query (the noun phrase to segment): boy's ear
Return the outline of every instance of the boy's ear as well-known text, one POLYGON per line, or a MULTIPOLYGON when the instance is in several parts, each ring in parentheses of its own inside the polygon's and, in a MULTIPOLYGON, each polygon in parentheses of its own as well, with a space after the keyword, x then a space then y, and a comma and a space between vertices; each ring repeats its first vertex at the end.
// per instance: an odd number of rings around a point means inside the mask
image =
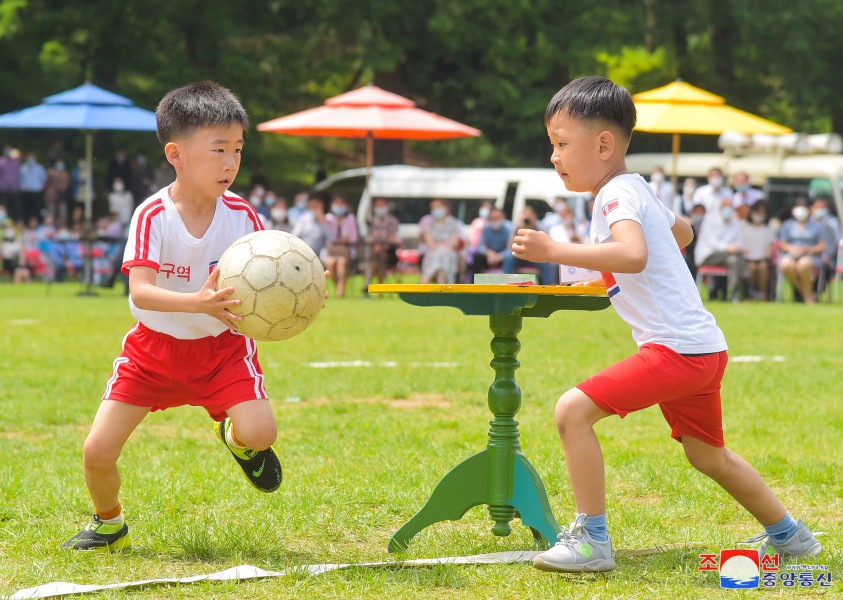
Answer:
POLYGON ((165 156, 168 162, 175 167, 181 167, 181 158, 179 146, 174 142, 168 142, 164 148, 165 156))
POLYGON ((598 136, 598 153, 602 160, 607 160, 614 155, 617 144, 616 136, 611 130, 602 130, 598 136))

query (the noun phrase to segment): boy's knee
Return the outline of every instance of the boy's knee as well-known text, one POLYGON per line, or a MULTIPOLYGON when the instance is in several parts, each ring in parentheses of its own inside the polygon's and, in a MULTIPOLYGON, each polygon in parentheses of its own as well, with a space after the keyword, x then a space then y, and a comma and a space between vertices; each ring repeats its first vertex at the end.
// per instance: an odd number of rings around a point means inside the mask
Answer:
POLYGON ((110 446, 100 439, 89 435, 86 439, 83 446, 83 463, 85 467, 94 469, 110 467, 116 463, 119 457, 120 452, 120 448, 110 446))
POLYGON ((235 423, 234 434, 239 442, 252 449, 257 450, 264 450, 268 448, 276 441, 277 435, 277 427, 274 420, 262 420, 243 424, 242 422, 235 423))
POLYGON ((585 394, 577 388, 572 388, 563 394, 557 402, 555 409, 555 421, 560 435, 564 435, 570 427, 587 422, 584 401, 591 402, 585 394))
POLYGON ((686 456, 690 464, 698 471, 708 476, 714 476, 722 472, 726 464, 726 455, 722 448, 709 447, 711 448, 704 451, 686 451, 686 456))

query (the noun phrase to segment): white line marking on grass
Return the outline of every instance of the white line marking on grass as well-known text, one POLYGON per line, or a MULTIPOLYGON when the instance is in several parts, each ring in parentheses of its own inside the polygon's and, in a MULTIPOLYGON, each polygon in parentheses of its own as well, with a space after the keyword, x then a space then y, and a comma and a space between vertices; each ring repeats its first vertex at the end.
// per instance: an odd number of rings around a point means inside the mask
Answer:
POLYGON ((774 362, 784 362, 786 357, 779 355, 768 356, 756 355, 741 355, 728 358, 731 362, 752 363, 763 362, 767 361, 774 362))
POLYGON ((14 326, 27 326, 39 324, 41 321, 38 319, 10 319, 8 322, 9 325, 14 326))
MULTIPOLYGON (((354 360, 352 361, 326 361, 305 363, 307 367, 324 369, 325 368, 366 368, 371 367, 394 368, 401 366, 397 361, 388 361, 374 362, 363 360, 354 360)), ((459 363, 453 362, 409 362, 406 366, 413 367, 436 368, 454 368, 459 366, 459 363)))

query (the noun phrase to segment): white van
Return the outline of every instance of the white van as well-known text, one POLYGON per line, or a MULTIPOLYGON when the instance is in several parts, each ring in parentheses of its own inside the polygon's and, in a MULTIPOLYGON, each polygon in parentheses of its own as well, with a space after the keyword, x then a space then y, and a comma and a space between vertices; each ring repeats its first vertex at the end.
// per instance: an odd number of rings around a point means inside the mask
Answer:
MULTIPOLYGON (((771 215, 781 214, 792 206, 797 196, 807 196, 811 198, 822 196, 832 200, 830 209, 839 215, 843 215, 843 154, 786 155, 773 153, 759 154, 731 155, 726 153, 680 153, 676 162, 680 189, 685 177, 695 177, 699 185, 704 184, 707 173, 711 167, 720 167, 727 176, 742 171, 749 175, 751 184, 762 189, 765 193, 771 215)), ((672 173, 672 155, 668 153, 644 153, 627 155, 627 166, 630 171, 648 175, 653 167, 660 166, 669 178, 672 173)))
POLYGON ((488 200, 504 210, 508 218, 514 218, 525 205, 535 208, 539 220, 552 208, 555 197, 565 197, 579 218, 585 216, 585 204, 592 194, 570 193, 552 168, 512 169, 480 168, 427 168, 403 165, 373 166, 367 192, 365 188, 366 168, 359 168, 336 173, 317 185, 314 190, 328 194, 343 193, 356 210, 361 235, 365 234, 371 213, 372 198, 384 198, 389 201, 392 213, 398 218, 400 225, 399 231, 405 247, 412 248, 418 244, 418 224, 422 217, 428 214, 431 199, 440 198, 450 202, 452 215, 467 225, 477 216, 481 203, 488 200))

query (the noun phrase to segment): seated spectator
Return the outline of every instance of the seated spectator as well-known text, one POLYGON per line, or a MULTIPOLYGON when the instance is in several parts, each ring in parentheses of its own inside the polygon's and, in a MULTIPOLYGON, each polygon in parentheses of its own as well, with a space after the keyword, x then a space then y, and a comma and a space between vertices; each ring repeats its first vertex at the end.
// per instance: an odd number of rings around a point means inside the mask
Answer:
POLYGON ((286 202, 284 199, 278 199, 271 208, 270 215, 269 228, 275 230, 291 233, 292 229, 292 224, 289 220, 286 202))
POLYGON ((798 199, 792 210, 792 218, 785 221, 779 231, 780 252, 779 261, 779 268, 805 303, 813 303, 817 300, 814 291, 814 282, 816 275, 822 267, 822 256, 825 249, 821 227, 816 222, 809 220, 810 212, 805 199, 798 199))
POLYGON ((472 220, 467 229, 467 240, 465 261, 473 270, 474 258, 479 246, 482 233, 491 213, 493 206, 492 202, 488 201, 484 201, 481 205, 478 212, 478 217, 472 220))
POLYGON ((748 268, 744 254, 745 250, 740 222, 734 218, 734 210, 731 204, 731 198, 722 199, 718 215, 711 217, 706 214, 700 226, 700 235, 695 250, 695 262, 697 267, 704 266, 725 266, 727 270, 727 281, 726 300, 737 301, 739 295, 748 276, 748 268))
POLYGON ((768 222, 767 208, 765 200, 758 200, 751 206, 748 221, 742 222, 742 236, 746 251, 745 256, 748 268, 748 294, 752 299, 767 300, 769 290, 770 274, 770 267, 773 255, 773 244, 775 240, 775 233, 768 222))
MULTIPOLYGON (((505 273, 517 273, 519 268, 526 267, 532 268, 537 267, 540 272, 539 278, 542 285, 551 285, 558 282, 559 266, 551 263, 533 263, 517 258, 510 251, 504 255, 503 266, 505 273)), ((535 211, 529 206, 525 206, 521 211, 514 225, 512 235, 507 245, 511 249, 512 243, 512 239, 519 229, 537 229, 537 220, 535 211)))
POLYGON ((310 195, 305 191, 295 194, 293 201, 293 205, 289 207, 287 214, 287 218, 290 224, 294 226, 299 217, 303 215, 308 211, 310 195))
POLYGON ((811 206, 811 220, 815 221, 820 227, 823 233, 823 239, 825 247, 822 257, 823 267, 825 270, 825 277, 824 281, 826 284, 834 277, 837 264, 837 256, 838 248, 841 237, 840 223, 837 217, 830 213, 829 208, 829 201, 821 197, 815 200, 811 206))
POLYGON ((497 208, 493 208, 484 227, 476 250, 473 256, 472 273, 481 273, 487 270, 497 268, 503 269, 503 262, 506 255, 511 254, 510 243, 512 236, 512 227, 510 222, 506 220, 503 210, 497 208))
POLYGON ((399 239, 398 235, 399 223, 396 217, 390 214, 389 203, 383 198, 375 198, 373 204, 373 217, 369 225, 367 236, 368 252, 366 270, 366 279, 364 291, 367 295, 368 286, 373 279, 383 283, 388 269, 397 265, 397 251, 399 247, 399 239))
POLYGON ((732 191, 729 187, 724 185, 724 178, 722 169, 718 167, 714 167, 708 170, 707 180, 707 184, 699 187, 694 190, 692 200, 692 204, 704 204, 706 213, 706 220, 710 219, 717 220, 720 218, 720 212, 724 200, 731 200, 733 195, 732 191))
POLYGON ((344 294, 348 272, 356 257, 359 235, 355 215, 349 212, 349 206, 344 196, 338 194, 332 198, 331 211, 325 218, 326 225, 329 233, 327 247, 322 251, 325 255, 325 264, 336 287, 336 296, 342 298, 344 294))
POLYGON ((329 235, 325 221, 324 204, 321 198, 314 196, 308 198, 307 205, 307 209, 301 213, 299 217, 295 222, 291 233, 295 236, 303 240, 314 252, 318 256, 324 261, 322 254, 327 242, 329 235))
MULTIPOLYGON (((574 212, 566 202, 557 203, 555 213, 557 217, 551 226, 544 230, 555 241, 560 242, 581 243, 582 241, 578 228, 575 222, 574 212)), ((542 223, 546 222, 543 219, 542 223)))
POLYGON ((55 281, 62 282, 67 277, 75 277, 81 270, 83 266, 83 262, 78 240, 74 239, 69 229, 65 225, 61 225, 57 230, 55 240, 52 242, 50 259, 53 267, 55 281))
POLYGON ((682 193, 675 196, 672 209, 675 214, 682 216, 690 216, 691 212, 695 206, 693 200, 695 192, 697 188, 697 183, 695 179, 690 177, 685 179, 682 189, 682 193))
POLYGON ((6 276, 11 280, 14 276, 19 264, 22 246, 21 232, 18 225, 14 221, 6 219, 2 231, 2 240, 0 244, 0 274, 6 276))
POLYGON ((456 282, 460 264, 459 250, 461 245, 461 235, 462 225, 459 220, 449 214, 449 208, 442 199, 434 199, 431 203, 431 213, 424 217, 420 223, 420 241, 424 244, 425 250, 421 270, 421 283, 429 283, 435 279, 437 283, 445 283, 452 284, 456 282))

